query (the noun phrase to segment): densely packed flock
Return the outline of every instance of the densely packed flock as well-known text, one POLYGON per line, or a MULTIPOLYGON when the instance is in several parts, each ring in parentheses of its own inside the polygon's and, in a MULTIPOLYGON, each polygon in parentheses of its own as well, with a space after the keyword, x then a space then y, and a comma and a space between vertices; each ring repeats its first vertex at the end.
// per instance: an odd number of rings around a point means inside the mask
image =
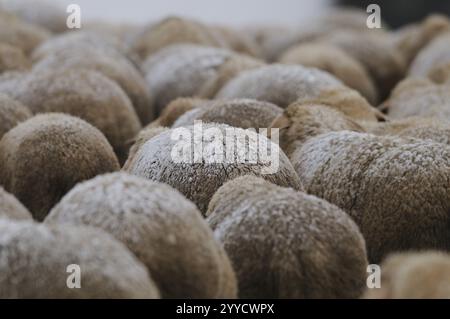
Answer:
MULTIPOLYGON (((438 14, 398 30, 366 28, 367 13, 349 9, 337 9, 305 25, 297 27, 254 26, 240 29, 203 23, 186 18, 170 17, 141 26, 84 21, 81 30, 67 30, 65 11, 49 5, 30 6, 28 1, 0 1, 0 298, 450 298, 450 84, 450 19, 438 14), (249 142, 262 139, 270 150, 279 150, 277 170, 270 173, 261 173, 268 163, 247 161, 218 163, 208 160, 218 154, 206 151, 201 161, 181 163, 173 161, 174 133, 179 128, 192 135, 199 120, 205 128, 223 134, 233 127, 237 145, 227 145, 228 140, 219 141, 235 156, 252 150, 249 142), (381 265, 381 288, 370 289, 367 285, 369 263, 381 265), (76 264, 81 271, 81 288, 68 286, 68 266, 76 264), (263 136, 251 128, 279 129, 279 141, 263 136)), ((217 148, 217 140, 202 136, 203 149, 217 148)))

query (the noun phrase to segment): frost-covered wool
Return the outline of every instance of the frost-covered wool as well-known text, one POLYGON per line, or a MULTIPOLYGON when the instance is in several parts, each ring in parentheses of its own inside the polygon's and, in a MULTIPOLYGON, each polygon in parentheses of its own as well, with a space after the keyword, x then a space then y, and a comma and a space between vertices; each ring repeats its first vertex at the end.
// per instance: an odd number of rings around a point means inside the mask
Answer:
POLYGON ((212 98, 216 95, 221 88, 229 81, 240 73, 244 71, 254 69, 265 65, 264 61, 243 55, 234 55, 227 59, 223 64, 219 66, 215 74, 214 78, 212 78, 203 85, 199 92, 199 96, 203 97, 212 98))
POLYGON ((367 289, 364 297, 367 299, 450 299, 450 265, 450 254, 436 251, 424 251, 426 252, 404 253, 395 254, 387 258, 381 265, 382 272, 380 289, 367 289))
POLYGON ((288 157, 298 148, 310 138, 329 132, 346 130, 351 131, 363 132, 364 130, 359 124, 343 113, 326 105, 316 104, 305 104, 297 102, 292 104, 279 116, 272 122, 270 128, 279 128, 279 144, 288 157))
POLYGON ((304 67, 299 65, 287 65, 275 64, 243 72, 233 79, 217 94, 216 98, 221 99, 247 98, 270 102, 283 108, 285 108, 294 102, 299 101, 306 103, 325 104, 337 108, 349 116, 362 121, 376 121, 382 114, 374 108, 356 91, 345 86, 337 79, 333 76, 323 71, 317 69, 304 67))
POLYGON ((437 14, 432 14, 419 23, 407 25, 392 33, 392 42, 399 50, 403 55, 408 66, 413 61, 417 54, 433 40, 437 36, 450 30, 450 23, 448 17, 437 14))
POLYGON ((144 143, 134 157, 129 158, 125 165, 130 173, 144 178, 169 184, 195 203, 202 213, 206 212, 207 206, 214 193, 223 183, 236 177, 249 174, 261 177, 278 185, 289 187, 300 190, 302 186, 291 164, 286 156, 276 144, 254 131, 231 127, 227 125, 215 123, 211 124, 203 124, 201 132, 195 132, 193 126, 182 128, 172 129, 156 136, 144 143), (181 150, 185 151, 190 158, 183 162, 181 158, 174 158, 172 152, 178 156, 181 150), (265 153, 273 154, 273 161, 271 157, 256 159, 258 152, 265 153), (188 138, 180 138, 179 133, 188 133, 193 137, 195 133, 195 141, 188 138), (215 137, 204 133, 209 129, 213 129, 220 135, 215 137), (230 144, 226 143, 227 128, 230 135, 235 137, 230 144), (193 152, 198 152, 199 160, 195 161, 193 152), (254 148, 259 142, 267 147, 254 148), (198 151, 201 143, 202 150, 198 151), (277 171, 271 171, 272 167, 277 171))
POLYGON ((32 217, 29 211, 11 194, 7 192, 0 185, 0 219, 5 218, 17 220, 31 220, 32 217))
POLYGON ((37 45, 49 38, 50 34, 48 31, 36 25, 33 25, 25 22, 12 15, 0 10, 0 42, 6 43, 19 48, 28 56, 37 45))
POLYGON ((282 114, 283 110, 279 107, 271 103, 249 99, 235 99, 231 100, 213 100, 203 106, 187 112, 178 118, 173 127, 194 125, 194 121, 201 121, 207 123, 221 123, 236 127, 247 129, 252 128, 258 129, 263 128, 268 128, 274 119, 278 116, 282 114))
POLYGON ((162 111, 159 117, 154 121, 144 128, 157 127, 171 127, 177 120, 181 116, 187 112, 200 107, 205 104, 210 103, 210 100, 206 99, 196 98, 177 98, 168 104, 162 111))
POLYGON ((435 37, 426 47, 419 52, 411 64, 409 71, 409 76, 420 77, 428 77, 438 83, 447 82, 450 78, 450 51, 449 47, 450 39, 450 34, 447 32, 435 37))
POLYGON ((69 30, 66 23, 67 18, 66 7, 62 5, 58 5, 55 1, 48 0, 44 1, 40 0, 37 4, 35 0, 0 0, 0 9, 15 15, 19 17, 22 20, 34 25, 36 25, 56 33, 63 32, 69 30))
POLYGON ((318 43, 310 42, 297 45, 289 49, 280 57, 279 62, 286 64, 300 64, 304 66, 317 68, 329 72, 339 79, 345 84, 361 93, 371 104, 375 105, 378 99, 377 94, 377 90, 371 78, 362 64, 357 60, 338 47, 324 43, 318 43))
POLYGON ((383 108, 387 111, 388 116, 393 119, 402 119, 415 116, 428 117, 433 117, 450 120, 450 84, 434 84, 431 80, 424 78, 417 78, 411 77, 404 80, 398 84, 391 94, 390 98, 383 104, 383 108))
POLYGON ((362 293, 365 285, 367 261, 364 240, 355 223, 339 208, 319 198, 288 188, 284 188, 270 183, 261 178, 250 176, 243 176, 228 182, 218 189, 210 203, 208 210, 208 221, 216 237, 223 245, 232 262, 238 278, 240 298, 358 298, 362 293))
POLYGON ((80 227, 57 225, 48 226, 28 221, 12 221, 4 219, 0 221, 0 290, 0 298, 16 299, 77 298, 85 299, 96 298, 159 298, 159 292, 146 269, 128 249, 121 243, 108 234, 100 230, 87 227, 80 227), (74 268, 69 268, 70 265, 79 265, 81 273, 81 288, 68 289, 68 283, 77 283, 69 277, 75 273, 74 268))
POLYGON ((35 116, 20 124, 5 134, 0 142, 0 182, 7 191, 15 195, 30 211, 36 220, 43 220, 50 210, 60 199, 67 192, 77 183, 103 173, 119 170, 119 164, 111 146, 101 132, 83 120, 68 115, 51 113, 35 116))
POLYGON ((173 100, 180 97, 192 97, 199 96, 205 84, 216 80, 221 66, 225 63, 235 54, 231 51, 223 49, 187 44, 181 44, 168 47, 147 59, 143 67, 148 88, 153 98, 154 108, 157 114, 160 114, 163 109, 173 100))
POLYGON ((56 70, 61 71, 73 69, 81 70, 81 69, 98 71, 117 83, 129 97, 137 114, 144 125, 149 123, 154 117, 153 105, 150 94, 148 91, 144 77, 140 73, 130 61, 119 53, 115 53, 109 54, 103 50, 88 46, 62 49, 55 53, 47 55, 46 57, 35 64, 33 68, 34 72, 44 72, 50 70, 56 70))
POLYGON ((115 150, 120 162, 124 162, 127 157, 129 140, 135 137, 141 128, 139 119, 129 99, 118 84, 96 71, 86 70, 69 69, 60 71, 56 70, 40 71, 33 72, 19 80, 18 84, 11 90, 12 97, 26 105, 33 113, 58 112, 65 113, 82 118, 102 131, 115 150))
POLYGON ((171 45, 183 43, 187 43, 215 47, 225 47, 226 45, 225 41, 211 28, 197 21, 176 17, 169 17, 155 24, 151 24, 142 29, 135 38, 131 45, 131 50, 137 54, 142 60, 144 60, 151 55, 156 53, 160 50, 171 45))
POLYGON ((101 228, 122 242, 145 264, 160 290, 163 298, 235 298, 237 294, 236 279, 229 260, 219 243, 215 240, 212 232, 194 204, 168 185, 151 181, 124 173, 114 173, 97 177, 89 181, 79 184, 62 199, 54 208, 46 219, 46 224, 67 223, 74 225, 86 225, 101 228))
POLYGON ((397 251, 425 249, 450 250, 450 233, 448 229, 450 218, 450 147, 427 140, 381 136, 364 133, 342 131, 324 134, 309 140, 291 156, 292 162, 307 192, 322 198, 336 205, 348 213, 358 225, 366 241, 369 261, 377 263, 390 253, 397 251))
POLYGON ((0 140, 4 134, 21 122, 24 121, 32 116, 32 114, 28 108, 19 102, 10 98, 10 97, 4 94, 0 93, 0 140))
POLYGON ((20 70, 24 70, 28 69, 31 65, 30 61, 28 59, 24 54, 20 48, 11 45, 6 43, 0 42, 0 74, 7 71, 20 70))
POLYGON ((395 135, 403 137, 413 137, 423 139, 429 139, 439 143, 450 145, 450 120, 431 117, 430 118, 416 117, 409 117, 409 118, 382 123, 380 123, 369 130, 370 133, 378 135, 395 135))
POLYGON ((380 100, 384 100, 389 94, 391 90, 404 75, 406 71, 406 63, 403 56, 399 50, 391 44, 391 39, 388 33, 380 31, 355 31, 347 30, 345 31, 332 33, 321 39, 326 43, 334 45, 340 48, 351 56, 360 61, 365 67, 376 84, 378 91, 380 100))

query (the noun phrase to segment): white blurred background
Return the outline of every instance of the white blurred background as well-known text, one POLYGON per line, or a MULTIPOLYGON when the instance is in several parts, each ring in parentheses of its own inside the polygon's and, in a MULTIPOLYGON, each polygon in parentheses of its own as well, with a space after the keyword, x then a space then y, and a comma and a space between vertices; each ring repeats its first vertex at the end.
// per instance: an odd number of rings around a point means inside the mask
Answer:
POLYGON ((330 0, 51 0, 65 6, 71 3, 81 5, 82 19, 98 19, 122 22, 143 23, 159 19, 169 15, 177 15, 196 18, 203 21, 238 26, 263 23, 277 24, 298 25, 324 12, 328 6, 330 0))

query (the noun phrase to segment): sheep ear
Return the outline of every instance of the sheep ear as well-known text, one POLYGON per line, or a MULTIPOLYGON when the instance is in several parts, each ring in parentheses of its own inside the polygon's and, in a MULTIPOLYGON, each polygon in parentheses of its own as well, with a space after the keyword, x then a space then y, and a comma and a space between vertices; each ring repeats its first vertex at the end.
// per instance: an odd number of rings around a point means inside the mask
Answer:
POLYGON ((281 129, 286 128, 290 126, 290 122, 289 118, 284 115, 280 115, 274 119, 270 126, 270 128, 277 128, 281 129))

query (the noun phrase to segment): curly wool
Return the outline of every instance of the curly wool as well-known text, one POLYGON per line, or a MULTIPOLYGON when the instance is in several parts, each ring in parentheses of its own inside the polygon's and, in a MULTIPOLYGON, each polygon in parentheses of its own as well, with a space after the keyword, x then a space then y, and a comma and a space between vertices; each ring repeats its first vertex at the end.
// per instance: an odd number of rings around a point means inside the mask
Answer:
POLYGON ((35 71, 18 80, 18 84, 11 92, 13 97, 29 107, 33 113, 58 112, 65 113, 82 118, 103 132, 113 147, 120 161, 124 162, 127 156, 128 150, 127 142, 135 136, 141 129, 140 121, 129 99, 120 87, 113 81, 96 71, 69 69, 61 71, 35 71))
POLYGON ((200 133, 201 142, 203 146, 202 151, 202 162, 193 162, 194 148, 198 147, 200 140, 194 141, 183 139, 178 140, 178 133, 182 132, 194 135, 194 126, 169 130, 158 135, 144 143, 134 156, 129 158, 125 165, 129 173, 152 180, 166 183, 177 189, 185 196, 196 204, 202 213, 206 212, 207 206, 214 193, 223 183, 236 177, 249 174, 263 177, 265 179, 281 186, 292 187, 296 189, 302 189, 299 179, 287 157, 276 144, 253 131, 235 128, 222 124, 202 124, 203 132, 209 129, 219 130, 224 139, 218 139, 200 133), (273 173, 269 171, 272 161, 250 160, 259 151, 253 147, 259 140, 262 144, 267 143, 267 149, 276 156, 278 163, 278 169, 273 173), (187 149, 191 157, 189 162, 178 162, 173 159, 172 152, 179 148, 187 149), (232 129, 235 137, 232 147, 225 145, 226 129, 232 129), (246 155, 246 161, 236 159, 242 159, 242 155, 246 155), (177 135, 177 139, 172 139, 173 135, 177 135), (218 163, 220 156, 224 157, 218 163))
POLYGON ((205 123, 221 123, 236 127, 247 129, 252 128, 258 129, 261 128, 268 128, 273 120, 282 113, 282 109, 275 105, 267 102, 248 99, 236 99, 232 100, 213 100, 199 107, 187 112, 178 118, 172 127, 177 127, 193 125, 195 121, 201 121, 205 123))
POLYGON ((367 244, 369 261, 377 263, 388 254, 395 251, 422 249, 450 250, 450 235, 448 229, 450 206, 450 186, 448 177, 450 173, 450 147, 427 140, 409 139, 343 131, 329 133, 310 139, 290 157, 307 192, 322 198, 336 205, 348 213, 359 226, 367 244))
POLYGON ((78 185, 59 202, 46 219, 47 224, 64 223, 93 226, 103 229, 125 244, 149 269, 164 298, 236 298, 236 279, 229 260, 222 248, 215 240, 211 231, 194 204, 182 196, 179 192, 164 184, 150 181, 123 173, 115 173, 101 176, 78 185))
POLYGON ((210 203, 207 214, 207 220, 214 231, 216 237, 223 245, 233 263, 238 278, 240 298, 358 298, 363 291, 365 282, 367 261, 364 240, 355 223, 339 208, 320 199, 295 190, 274 185, 260 178, 249 176, 242 176, 226 183, 216 192, 210 203))
POLYGON ((32 218, 31 213, 11 194, 7 192, 0 185, 0 218, 5 218, 17 220, 31 220, 32 218))
POLYGON ((103 231, 83 227, 63 226, 48 226, 27 221, 15 222, 4 219, 0 221, 0 289, 0 297, 9 299, 76 298, 84 299, 95 298, 159 298, 159 293, 145 268, 125 246, 103 231), (75 289, 69 289, 67 285, 69 273, 67 272, 68 266, 73 264, 78 265, 81 271, 81 288, 75 289))
POLYGON ((314 67, 323 70, 332 74, 339 79, 345 84, 361 93, 370 103, 375 105, 378 99, 376 88, 371 78, 368 74, 364 66, 357 60, 338 47, 324 43, 314 43, 308 43, 300 44, 289 49, 280 57, 279 62, 286 64, 298 64, 309 67, 314 67))
POLYGON ((50 210, 60 199, 67 192, 77 183, 103 173, 119 170, 119 165, 116 157, 110 145, 101 132, 81 119, 62 114, 42 114, 31 118, 21 123, 4 135, 0 143, 0 182, 7 191, 15 195, 31 212, 36 220, 43 220, 50 210))
POLYGON ((7 95, 0 93, 0 140, 4 134, 20 123, 31 117, 32 115, 28 108, 21 103, 17 101, 10 98, 7 95))
POLYGON ((305 104, 297 102, 292 104, 285 110, 283 114, 277 117, 271 124, 270 128, 278 128, 279 132, 280 146, 289 158, 294 151, 306 142, 310 138, 329 132, 346 130, 351 131, 363 132, 364 130, 361 126, 343 113, 326 105, 316 104, 305 104))
POLYGON ((400 253, 389 256, 381 265, 382 273, 380 289, 368 289, 363 298, 370 299, 446 299, 450 298, 450 287, 447 282, 450 282, 450 255, 446 253, 435 251, 426 251, 424 252, 400 253))

